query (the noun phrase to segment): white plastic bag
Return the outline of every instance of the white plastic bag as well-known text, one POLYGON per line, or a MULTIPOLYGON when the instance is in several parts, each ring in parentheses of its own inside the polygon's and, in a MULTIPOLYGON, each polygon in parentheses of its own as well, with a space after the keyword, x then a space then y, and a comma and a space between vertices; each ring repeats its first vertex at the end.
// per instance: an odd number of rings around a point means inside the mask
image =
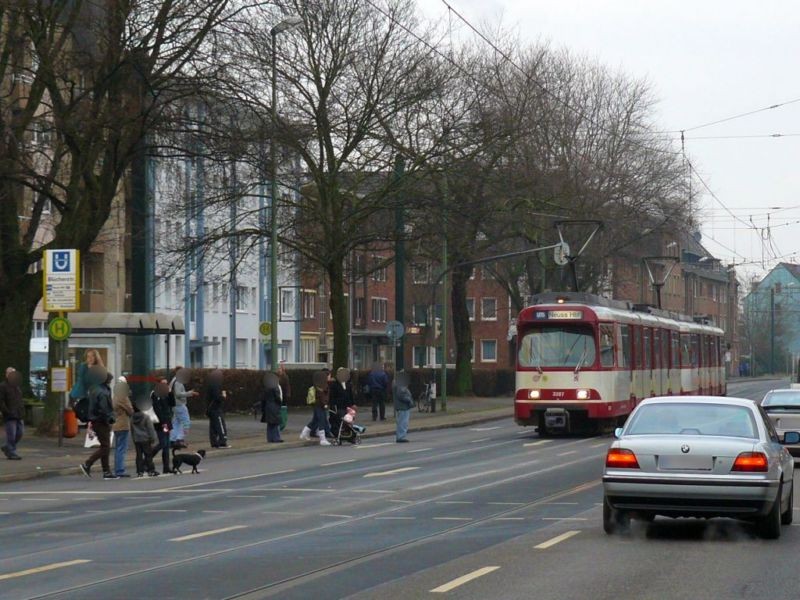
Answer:
POLYGON ((100 443, 98 438, 92 428, 90 423, 87 427, 86 435, 84 445, 85 448, 90 448, 99 447, 100 443))

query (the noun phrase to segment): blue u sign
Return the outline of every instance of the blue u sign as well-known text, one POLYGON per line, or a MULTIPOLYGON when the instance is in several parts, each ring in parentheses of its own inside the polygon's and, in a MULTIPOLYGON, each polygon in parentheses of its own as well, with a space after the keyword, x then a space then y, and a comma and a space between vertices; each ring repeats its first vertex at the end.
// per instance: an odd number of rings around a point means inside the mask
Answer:
POLYGON ((71 272, 71 256, 69 251, 57 251, 53 253, 53 259, 52 272, 71 272))

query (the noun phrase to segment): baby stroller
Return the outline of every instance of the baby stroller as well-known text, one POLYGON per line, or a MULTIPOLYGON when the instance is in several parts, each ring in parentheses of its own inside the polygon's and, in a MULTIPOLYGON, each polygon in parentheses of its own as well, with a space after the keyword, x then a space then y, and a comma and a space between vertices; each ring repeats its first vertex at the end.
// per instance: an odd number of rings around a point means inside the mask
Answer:
POLYGON ((329 419, 332 436, 331 442, 337 445, 342 445, 343 442, 348 442, 354 445, 361 444, 361 435, 366 431, 366 427, 354 423, 357 412, 354 407, 348 407, 345 414, 340 417, 335 411, 329 410, 329 419))

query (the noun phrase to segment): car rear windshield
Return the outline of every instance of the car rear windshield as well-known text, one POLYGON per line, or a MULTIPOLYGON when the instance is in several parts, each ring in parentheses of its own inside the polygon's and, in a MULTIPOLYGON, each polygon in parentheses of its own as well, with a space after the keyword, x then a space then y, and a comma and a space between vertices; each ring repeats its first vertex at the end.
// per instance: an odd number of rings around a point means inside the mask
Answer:
POLYGON ((766 408, 771 407, 796 407, 800 410, 800 392, 771 392, 766 395, 762 402, 762 406, 766 408))
POLYGON ((757 427, 751 409, 741 406, 718 404, 660 403, 640 407, 625 429, 625 435, 691 435, 736 437, 758 439, 757 427))

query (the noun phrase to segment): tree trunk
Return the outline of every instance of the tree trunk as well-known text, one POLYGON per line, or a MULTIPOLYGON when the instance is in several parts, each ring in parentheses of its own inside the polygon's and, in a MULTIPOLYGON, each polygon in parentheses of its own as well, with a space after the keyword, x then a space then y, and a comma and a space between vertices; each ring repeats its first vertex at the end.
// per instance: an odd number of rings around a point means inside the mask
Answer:
POLYGON ((340 259, 329 263, 326 270, 329 280, 330 290, 329 305, 332 315, 334 338, 334 355, 332 368, 335 372, 338 367, 348 367, 349 347, 349 335, 350 327, 347 301, 344 291, 345 284, 344 279, 344 261, 340 259))
POLYGON ((472 349, 473 345, 469 315, 467 307, 467 283, 470 275, 471 267, 454 269, 452 276, 451 300, 452 319, 456 351, 455 376, 453 395, 458 396, 472 395, 472 349))
POLYGON ((8 285, 0 285, 0 329, 3 339, 0 345, 0 378, 4 378, 4 372, 7 367, 12 366, 23 374, 23 389, 26 394, 30 393, 29 375, 30 361, 30 341, 33 317, 36 306, 41 296, 41 281, 40 276, 25 273, 8 279, 8 285))

